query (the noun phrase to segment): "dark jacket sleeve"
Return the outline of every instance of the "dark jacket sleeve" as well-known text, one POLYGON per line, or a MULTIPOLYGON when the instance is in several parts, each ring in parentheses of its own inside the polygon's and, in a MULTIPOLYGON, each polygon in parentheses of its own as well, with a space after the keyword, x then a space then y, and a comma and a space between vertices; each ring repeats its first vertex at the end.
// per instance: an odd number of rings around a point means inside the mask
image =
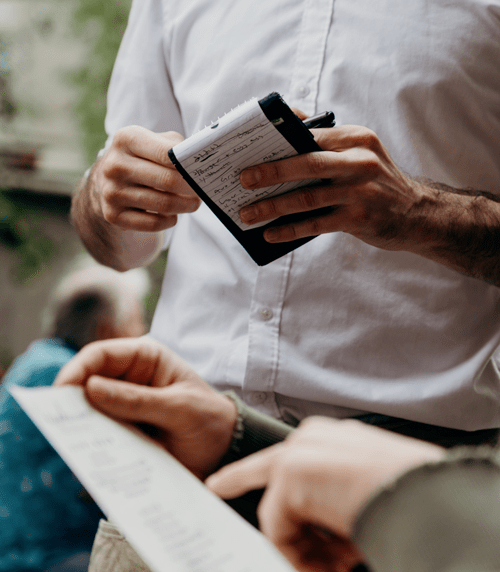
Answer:
POLYGON ((421 466, 406 473, 372 499, 359 516, 355 530, 355 541, 364 552, 372 572, 406 572, 414 570, 420 572, 483 572, 500 570, 500 472, 499 453, 491 448, 465 449, 450 452, 446 459, 438 463, 421 466))
POLYGON ((293 431, 293 427, 271 417, 257 411, 248 406, 242 401, 232 392, 228 391, 223 393, 236 404, 238 411, 238 418, 233 437, 233 439, 230 449, 223 459, 219 466, 223 466, 285 439, 287 435, 293 431))

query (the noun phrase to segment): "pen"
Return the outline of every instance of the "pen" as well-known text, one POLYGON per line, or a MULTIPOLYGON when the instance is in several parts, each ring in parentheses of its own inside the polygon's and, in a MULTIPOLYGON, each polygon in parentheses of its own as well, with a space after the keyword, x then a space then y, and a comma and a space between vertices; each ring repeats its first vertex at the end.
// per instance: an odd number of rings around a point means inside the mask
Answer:
POLYGON ((326 111, 303 120, 304 125, 309 129, 316 128, 324 128, 333 127, 335 124, 335 114, 331 111, 326 111))

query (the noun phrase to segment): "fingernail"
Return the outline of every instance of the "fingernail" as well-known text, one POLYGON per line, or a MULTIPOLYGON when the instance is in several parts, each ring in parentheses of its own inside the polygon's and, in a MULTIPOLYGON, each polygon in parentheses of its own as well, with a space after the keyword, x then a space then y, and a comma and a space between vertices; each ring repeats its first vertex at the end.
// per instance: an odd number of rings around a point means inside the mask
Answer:
POLYGON ((259 169, 255 168, 251 168, 245 170, 240 173, 240 181, 243 186, 249 188, 255 186, 257 186, 261 179, 261 174, 259 169))
POLYGON ((252 206, 247 206, 249 207, 243 207, 240 211, 239 215, 242 222, 246 223, 250 223, 256 219, 257 217, 257 210, 256 208, 252 206))
POLYGON ((272 228, 268 229, 264 232, 264 237, 266 241, 270 242, 274 242, 278 240, 279 236, 279 232, 277 229, 272 228))
POLYGON ((216 476, 210 475, 205 479, 204 483, 207 487, 211 489, 213 485, 213 483, 217 484, 218 477, 216 476))

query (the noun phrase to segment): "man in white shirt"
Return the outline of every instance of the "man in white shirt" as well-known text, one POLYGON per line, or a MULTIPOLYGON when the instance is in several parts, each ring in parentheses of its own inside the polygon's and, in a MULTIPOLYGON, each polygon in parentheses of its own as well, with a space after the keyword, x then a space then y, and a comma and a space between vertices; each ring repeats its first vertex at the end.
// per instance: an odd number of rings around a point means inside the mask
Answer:
POLYGON ((147 263, 168 243, 169 255, 163 289, 150 334, 176 351, 218 390, 231 389, 254 408, 293 424, 309 414, 349 417, 372 413, 470 431, 500 427, 499 376, 491 357, 500 342, 500 205, 497 198, 500 190, 499 34, 500 5, 488 0, 418 1, 283 0, 272 2, 137 0, 134 4, 110 85, 107 117, 108 145, 73 199, 73 219, 86 246, 99 261, 122 270, 147 263), (279 231, 270 241, 318 233, 319 237, 265 267, 258 267, 173 168, 167 156, 168 148, 251 96, 266 96, 278 90, 289 104, 309 115, 332 108, 339 126, 314 133, 323 152, 292 158, 244 173, 242 180, 249 187, 295 178, 329 179, 322 188, 299 190, 240 214, 245 221, 330 205, 338 207, 330 215, 279 231), (441 182, 424 184, 418 177, 441 182))

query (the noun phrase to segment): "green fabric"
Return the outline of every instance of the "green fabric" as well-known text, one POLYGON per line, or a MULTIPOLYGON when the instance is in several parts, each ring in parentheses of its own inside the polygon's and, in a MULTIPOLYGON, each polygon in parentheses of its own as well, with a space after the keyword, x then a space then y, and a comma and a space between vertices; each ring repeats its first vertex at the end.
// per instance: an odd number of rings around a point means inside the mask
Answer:
POLYGON ((442 462, 420 466, 402 475, 396 482, 385 488, 365 507, 358 519, 354 539, 365 553, 372 572, 483 572, 500 570, 500 467, 498 451, 490 448, 472 449, 462 449, 451 452, 442 462))
POLYGON ((228 452, 222 460, 219 466, 225 465, 249 455, 262 449, 277 443, 283 440, 293 431, 292 427, 278 420, 254 410, 237 397, 233 391, 228 391, 223 393, 236 404, 238 411, 238 420, 234 431, 232 444, 228 452))

